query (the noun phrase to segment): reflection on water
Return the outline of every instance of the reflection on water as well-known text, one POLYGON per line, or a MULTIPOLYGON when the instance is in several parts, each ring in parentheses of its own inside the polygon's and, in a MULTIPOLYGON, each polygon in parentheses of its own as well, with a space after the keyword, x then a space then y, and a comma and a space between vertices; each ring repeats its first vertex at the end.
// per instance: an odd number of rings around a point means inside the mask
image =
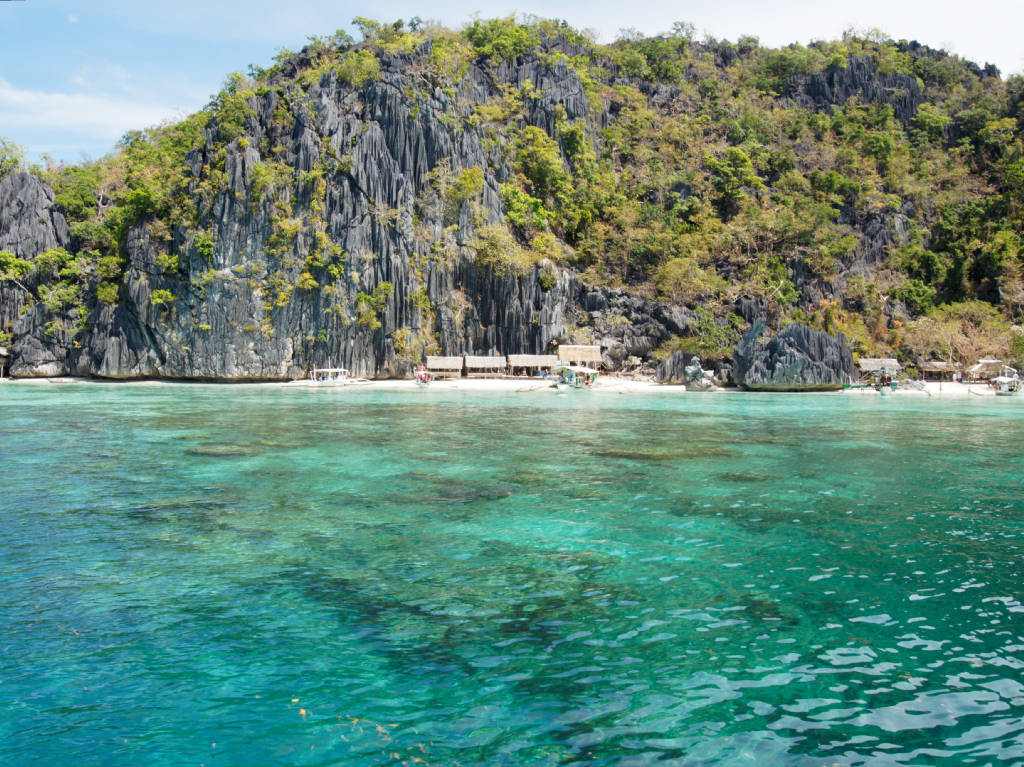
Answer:
POLYGON ((914 765, 1009 764, 1024 761, 1024 611, 1021 601, 1020 403, 887 401, 826 396, 587 396, 294 391, 268 387, 10 386, 2 392, 3 477, 0 614, 3 715, 0 719, 0 754, 21 764, 456 764, 914 765))

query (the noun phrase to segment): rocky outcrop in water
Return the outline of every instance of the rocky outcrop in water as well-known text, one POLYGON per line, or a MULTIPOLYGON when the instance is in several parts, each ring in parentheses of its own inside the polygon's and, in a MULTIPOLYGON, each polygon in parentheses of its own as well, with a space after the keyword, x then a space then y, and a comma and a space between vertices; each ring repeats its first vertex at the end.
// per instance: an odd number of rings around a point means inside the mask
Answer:
POLYGON ((856 370, 850 349, 843 334, 833 336, 798 323, 792 323, 765 344, 759 340, 765 326, 763 318, 755 321, 734 351, 734 374, 737 384, 746 389, 781 391, 801 391, 838 389, 854 380, 856 370))

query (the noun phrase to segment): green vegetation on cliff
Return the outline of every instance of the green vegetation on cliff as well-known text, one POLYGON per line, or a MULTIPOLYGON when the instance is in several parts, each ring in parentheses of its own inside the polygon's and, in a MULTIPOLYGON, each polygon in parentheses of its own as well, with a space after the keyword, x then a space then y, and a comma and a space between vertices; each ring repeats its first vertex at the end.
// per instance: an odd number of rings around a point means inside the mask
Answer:
MULTIPOLYGON (((30 284, 31 300, 43 302, 72 335, 83 327, 92 305, 116 305, 123 295, 129 234, 142 223, 157 254, 150 267, 154 278, 174 278, 198 295, 225 275, 210 266, 219 252, 217 219, 264 216, 270 227, 259 247, 264 265, 245 276, 264 299, 263 329, 299 295, 346 294, 351 317, 367 332, 379 330, 388 302, 404 300, 388 282, 358 282, 374 263, 375 253, 347 253, 324 209, 337 200, 342 179, 369 197, 374 227, 401 231, 417 260, 416 289, 422 290, 430 258, 442 266, 467 247, 481 266, 505 275, 523 274, 544 259, 582 274, 583 280, 698 310, 685 338, 670 339, 664 346, 720 354, 738 334, 740 303, 752 304, 779 324, 794 318, 831 332, 844 331, 861 353, 968 360, 979 353, 1024 357, 1024 81, 929 48, 871 33, 848 33, 842 40, 768 50, 754 38, 698 41, 686 23, 655 39, 629 34, 600 46, 562 22, 511 18, 474 21, 458 32, 414 21, 389 24, 358 18, 363 40, 357 44, 343 32, 313 39, 300 53, 282 52, 270 67, 231 75, 206 108, 182 122, 127 134, 112 155, 80 167, 50 164, 32 170, 50 186, 70 229, 70 247, 38 254, 2 254, 3 278, 30 284), (371 194, 352 166, 351 146, 310 130, 324 114, 323 94, 338 88, 357 100, 385 76, 415 124, 434 99, 448 104, 438 121, 455 136, 478 135, 486 160, 434 159, 428 173, 390 156, 414 188, 415 203, 384 188, 371 194)), ((0 177, 22 163, 14 147, 0 142, 0 177)), ((176 303, 169 284, 154 291, 151 303, 166 309, 176 303)))

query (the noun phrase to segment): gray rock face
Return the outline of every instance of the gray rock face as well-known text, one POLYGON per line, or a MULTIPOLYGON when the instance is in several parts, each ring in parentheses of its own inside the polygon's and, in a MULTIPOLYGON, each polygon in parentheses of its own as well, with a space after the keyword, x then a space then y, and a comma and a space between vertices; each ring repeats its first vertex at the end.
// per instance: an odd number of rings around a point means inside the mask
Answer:
POLYGON ((703 370, 699 356, 694 356, 684 370, 684 382, 688 390, 701 391, 712 391, 717 388, 711 371, 703 370))
POLYGON ((681 351, 677 351, 664 359, 658 364, 655 374, 655 382, 663 384, 685 384, 686 368, 691 355, 681 351))
POLYGON ((737 383, 744 388, 757 390, 798 391, 837 389, 853 381, 856 371, 850 350, 843 335, 832 336, 797 323, 790 324, 767 343, 760 343, 759 338, 765 326, 763 318, 756 320, 734 351, 734 375, 737 383))
POLYGON ((666 384, 685 384, 688 390, 699 391, 711 391, 717 388, 714 371, 704 370, 699 356, 680 351, 674 353, 660 362, 655 373, 655 382, 666 384))
MULTIPOLYGON (((47 249, 68 246, 70 238, 67 222, 54 203, 54 193, 49 187, 27 172, 15 171, 0 179, 0 250, 9 251, 20 258, 31 259, 47 249)), ((46 338, 34 339, 26 346, 12 344, 12 370, 16 373, 20 370, 21 348, 29 349, 39 370, 63 372, 63 355, 59 346, 52 347, 46 338)), ((31 297, 26 291, 24 283, 0 282, 0 330, 8 330, 16 325, 31 297)))
MULTIPOLYGON (((100 304, 95 297, 96 276, 83 292, 87 316, 51 312, 10 282, 0 283, 0 322, 12 332, 11 371, 22 376, 65 374, 119 378, 150 377, 275 381, 302 376, 311 368, 337 364, 369 378, 407 374, 412 355, 429 348, 445 355, 550 352, 553 342, 599 343, 607 366, 615 370, 633 357, 647 358, 665 339, 692 331, 693 312, 615 290, 588 288, 572 272, 546 264, 519 275, 480 264, 472 245, 480 228, 505 222, 499 187, 511 174, 476 107, 502 98, 503 88, 532 83, 535 96, 527 102, 526 122, 552 132, 561 109, 569 120, 584 117, 599 129, 614 121, 613 103, 593 112, 578 74, 559 56, 526 56, 489 69, 475 62, 451 90, 428 82, 430 45, 414 53, 380 54, 380 76, 355 89, 329 71, 304 89, 285 81, 301 62, 303 53, 283 63, 281 79, 249 99, 243 137, 222 147, 215 122, 206 127, 206 144, 190 152, 186 163, 196 176, 223 161, 223 183, 194 192, 199 224, 172 230, 145 219, 130 229, 124 247, 127 263, 115 306, 100 304), (436 177, 482 168, 484 184, 475 197, 454 206, 436 191, 436 177), (368 315, 359 306, 389 283, 382 307, 368 315), (307 256, 326 237, 326 265, 307 266, 307 256), (298 234, 282 243, 281 219, 297 222, 298 234), (213 250, 197 243, 201 233, 213 250)), ((50 247, 69 245, 68 225, 55 206, 53 192, 32 175, 18 172, 0 180, 0 247, 30 259, 50 247)), ((839 104, 851 95, 895 100, 897 84, 857 61, 820 81, 794 84, 793 98, 839 104)), ((678 88, 645 82, 639 87, 655 104, 680 98, 678 88)), ((862 260, 869 264, 891 239, 884 221, 862 260)), ((741 301, 737 309, 748 321, 768 309, 755 299, 741 301)), ((545 41, 547 53, 579 53, 564 37, 545 41)), ((729 369, 718 367, 715 377, 725 381, 729 369)), ((684 369, 667 374, 683 382, 684 369)))
MULTIPOLYGON (((179 227, 169 237, 150 221, 141 221, 129 231, 126 243, 127 267, 115 307, 93 303, 81 330, 71 316, 52 317, 39 302, 13 320, 12 373, 23 376, 69 374, 115 378, 155 377, 236 380, 278 380, 303 377, 310 368, 337 364, 369 378, 408 374, 410 338, 443 354, 548 353, 555 342, 601 343, 606 365, 616 369, 631 356, 646 357, 667 337, 684 331, 690 312, 614 290, 588 289, 572 272, 545 262, 521 275, 479 264, 471 244, 479 227, 505 222, 499 187, 510 175, 500 151, 487 141, 484 127, 461 121, 479 105, 500 97, 503 84, 532 82, 538 95, 531 103, 527 121, 553 131, 559 106, 572 119, 590 109, 579 76, 559 58, 528 57, 499 65, 496 75, 475 63, 453 92, 424 86, 419 75, 430 48, 411 54, 381 55, 381 74, 356 91, 329 72, 303 92, 273 88, 250 98, 245 140, 228 143, 223 159, 224 183, 213 199, 200 203, 200 231, 179 227), (431 173, 454 176, 475 166, 484 170, 484 184, 477 197, 453 208, 432 187, 431 173), (270 146, 289 170, 285 177, 254 191, 258 167, 269 160, 258 148, 270 146), (315 287, 299 286, 309 249, 326 234, 332 268, 310 267, 315 287), (282 204, 301 225, 293 243, 274 242, 282 204), (387 283, 391 286, 381 309, 368 319, 359 302, 387 283), (196 242, 201 231, 214 242, 212 254, 202 255, 196 242), (311 171, 323 175, 321 191, 302 177, 311 171), (180 268, 168 271, 166 255, 175 255, 180 268)), ((52 204, 52 193, 32 177, 23 177, 15 199, 31 189, 33 221, 52 204)), ((216 162, 216 124, 207 127, 207 144, 187 157, 194 174, 216 162)), ((25 238, 25 254, 68 239, 53 215, 53 226, 25 238)), ((24 216, 12 209, 0 216, 0 230, 24 216)), ((547 43, 554 50, 567 47, 563 39, 547 43)))
POLYGON ((21 258, 30 258, 45 250, 59 246, 67 247, 70 237, 67 222, 54 203, 54 193, 48 186, 29 173, 22 171, 14 171, 0 180, 0 250, 6 250, 21 258))
POLYGON ((827 112, 834 106, 841 106, 853 97, 864 103, 884 103, 892 106, 895 117, 906 125, 915 116, 924 96, 916 79, 908 75, 879 73, 876 65, 869 57, 849 57, 845 67, 830 66, 825 71, 808 75, 794 75, 787 84, 786 95, 794 100, 800 107, 827 112))

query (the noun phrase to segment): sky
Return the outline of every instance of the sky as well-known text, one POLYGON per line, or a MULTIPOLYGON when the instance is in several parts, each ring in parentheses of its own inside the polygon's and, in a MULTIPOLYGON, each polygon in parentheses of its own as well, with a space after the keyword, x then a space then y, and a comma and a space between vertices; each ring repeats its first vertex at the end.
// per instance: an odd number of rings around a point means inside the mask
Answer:
POLYGON ((393 0, 358 1, 342 0, 173 0, 161 4, 138 0, 0 0, 0 136, 24 148, 28 160, 37 163, 44 154, 70 164, 104 156, 126 132, 181 118, 203 107, 232 71, 246 72, 250 64, 268 66, 281 48, 298 50, 310 35, 326 35, 343 28, 358 39, 350 21, 358 15, 384 21, 417 16, 457 28, 478 16, 485 18, 521 14, 564 19, 576 28, 593 30, 599 42, 610 43, 626 28, 650 35, 668 31, 677 20, 693 24, 699 35, 731 40, 751 34, 770 47, 839 38, 844 30, 877 28, 895 39, 914 39, 982 64, 992 62, 1006 75, 1024 73, 1024 0, 855 0, 806 2, 802 0, 678 0, 671 2, 604 0, 552 0, 505 6, 460 0, 443 4, 393 0))

